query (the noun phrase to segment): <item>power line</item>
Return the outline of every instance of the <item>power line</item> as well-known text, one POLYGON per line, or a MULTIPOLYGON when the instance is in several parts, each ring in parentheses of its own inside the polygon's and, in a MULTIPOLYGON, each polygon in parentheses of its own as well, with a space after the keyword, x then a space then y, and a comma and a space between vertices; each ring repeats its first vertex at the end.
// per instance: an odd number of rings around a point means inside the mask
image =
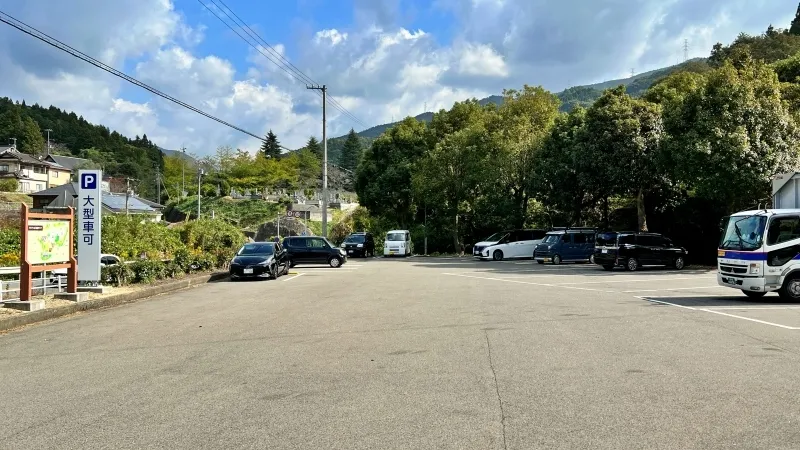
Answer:
MULTIPOLYGON (((232 22, 253 40, 255 45, 250 39, 246 38, 207 4, 202 0, 197 0, 200 4, 244 41, 268 60, 289 75, 302 83, 309 85, 318 85, 318 83, 304 73, 265 40, 248 25, 222 0, 209 0, 209 2, 225 15, 232 22), (262 48, 269 52, 272 56, 265 54, 262 48), (279 63, 276 59, 283 61, 279 63)), ((340 112, 355 123, 368 129, 368 125, 359 119, 338 102, 335 98, 328 96, 328 101, 340 112)), ((322 96, 317 90, 316 95, 322 96)))
POLYGON ((266 139, 253 133, 209 114, 197 108, 160 91, 148 85, 89 56, 21 21, 0 10, 0 21, 30 36, 40 40, 54 47, 105 71, 149 91, 150 92, 172 102, 224 125, 262 141, 266 139))
MULTIPOLYGON (((305 74, 265 40, 248 25, 222 0, 208 0, 257 43, 255 45, 243 36, 206 4, 201 0, 197 0, 203 6, 243 40, 260 53, 268 60, 277 66, 286 73, 301 82, 307 85, 318 85, 318 83, 305 74), (283 63, 278 62, 264 53, 259 47, 263 47, 275 57, 285 62, 283 63), (229 15, 227 11, 231 11, 229 15)), ((335 108, 354 122, 368 129, 366 124, 355 116, 343 106, 334 98, 328 95, 328 99, 335 108)), ((321 97, 321 95, 317 90, 316 94, 321 97)))

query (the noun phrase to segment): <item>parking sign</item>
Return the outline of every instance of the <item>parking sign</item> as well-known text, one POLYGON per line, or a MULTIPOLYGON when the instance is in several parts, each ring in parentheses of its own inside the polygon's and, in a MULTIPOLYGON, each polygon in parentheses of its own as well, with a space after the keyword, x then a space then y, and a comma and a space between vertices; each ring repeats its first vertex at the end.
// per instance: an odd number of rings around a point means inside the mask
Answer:
POLYGON ((98 170, 79 170, 79 186, 77 210, 78 242, 78 281, 98 282, 100 278, 101 258, 101 213, 102 209, 101 196, 101 184, 102 172, 98 170))

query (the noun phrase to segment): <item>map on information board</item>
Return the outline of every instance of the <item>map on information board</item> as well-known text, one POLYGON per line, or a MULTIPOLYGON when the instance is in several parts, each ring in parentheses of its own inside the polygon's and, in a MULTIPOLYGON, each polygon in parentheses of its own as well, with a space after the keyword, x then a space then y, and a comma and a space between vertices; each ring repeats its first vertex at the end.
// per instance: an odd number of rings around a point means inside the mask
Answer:
POLYGON ((31 264, 47 264, 64 263, 69 262, 70 258, 69 237, 69 221, 63 220, 28 220, 28 242, 27 247, 28 259, 31 264))

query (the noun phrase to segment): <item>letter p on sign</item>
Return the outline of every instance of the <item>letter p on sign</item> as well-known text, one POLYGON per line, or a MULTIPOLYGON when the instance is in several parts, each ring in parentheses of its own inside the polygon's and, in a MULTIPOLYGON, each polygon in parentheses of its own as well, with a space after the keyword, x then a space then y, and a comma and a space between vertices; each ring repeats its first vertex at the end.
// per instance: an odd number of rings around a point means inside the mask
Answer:
POLYGON ((89 174, 81 174, 81 189, 96 189, 97 185, 97 178, 95 174, 87 173, 89 174))

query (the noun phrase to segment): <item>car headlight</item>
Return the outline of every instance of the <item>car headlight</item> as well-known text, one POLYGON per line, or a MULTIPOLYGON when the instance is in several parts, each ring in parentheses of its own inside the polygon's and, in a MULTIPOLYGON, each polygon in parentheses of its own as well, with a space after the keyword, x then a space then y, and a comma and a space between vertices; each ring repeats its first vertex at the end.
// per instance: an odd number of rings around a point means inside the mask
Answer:
POLYGON ((361 248, 365 245, 362 244, 357 244, 357 248, 361 248))

